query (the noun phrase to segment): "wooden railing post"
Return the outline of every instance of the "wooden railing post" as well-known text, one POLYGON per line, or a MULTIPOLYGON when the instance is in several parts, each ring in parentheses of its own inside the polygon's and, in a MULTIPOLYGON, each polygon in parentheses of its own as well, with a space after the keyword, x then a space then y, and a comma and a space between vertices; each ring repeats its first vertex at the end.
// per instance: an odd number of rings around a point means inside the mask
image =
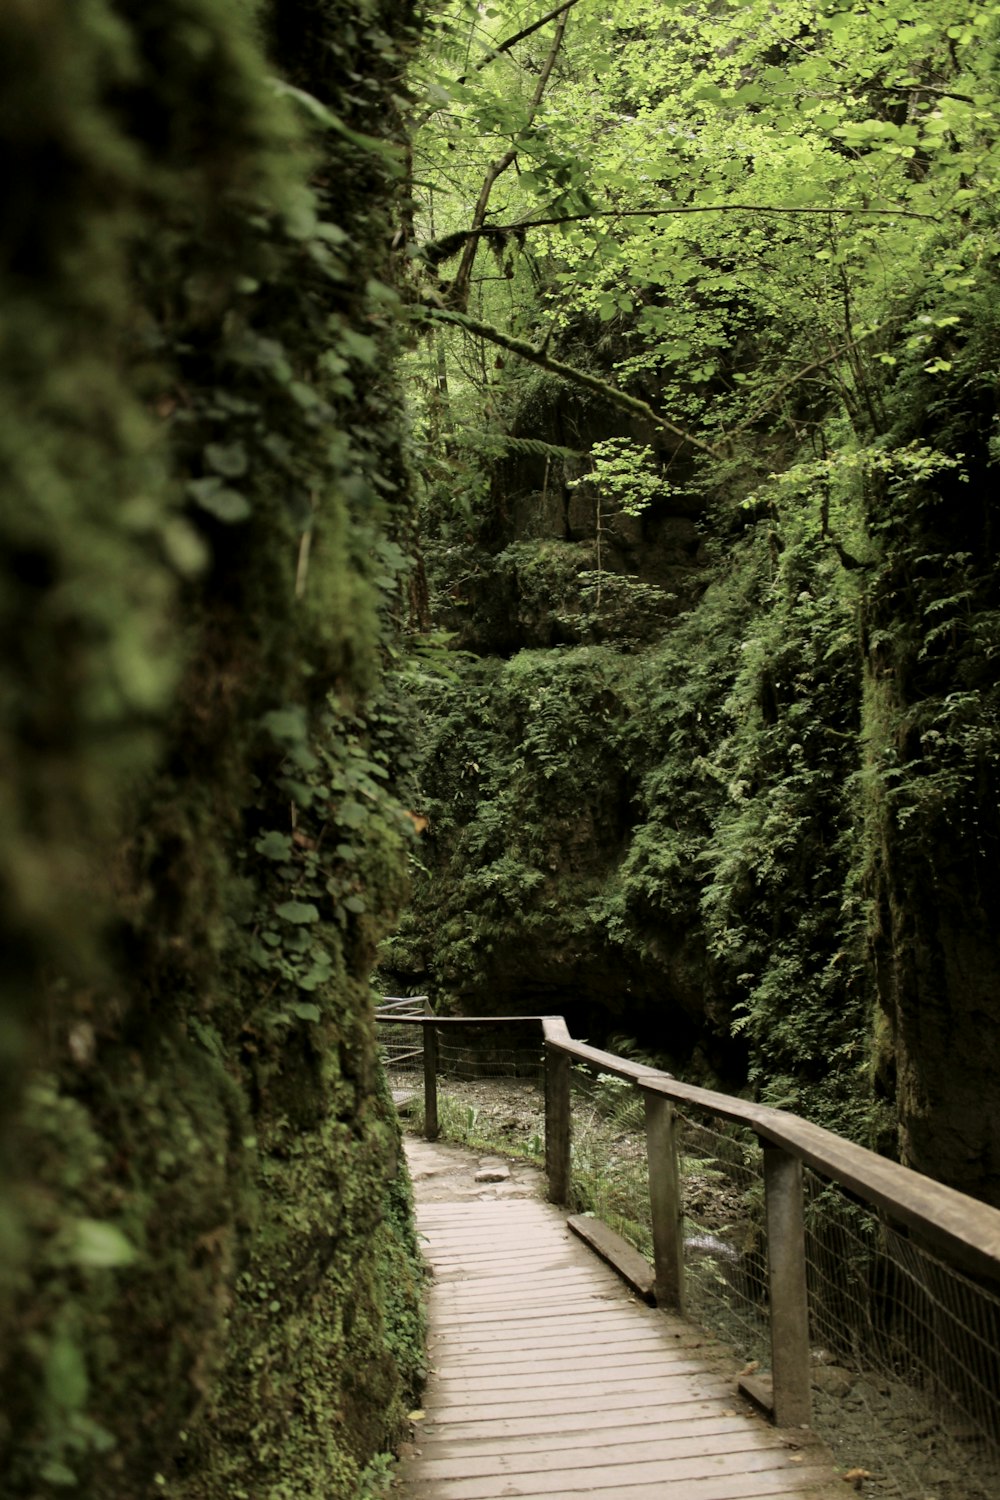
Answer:
POLYGON ((778 1426, 804 1426, 811 1421, 810 1359, 803 1202, 802 1162, 782 1149, 763 1142, 765 1184, 774 1420, 778 1426))
POLYGON ((653 1237, 656 1303, 684 1314, 683 1214, 679 1180, 675 1109, 669 1100, 660 1095, 646 1092, 644 1096, 650 1202, 653 1237))
POLYGON ((426 1024, 422 1026, 423 1038, 424 1096, 424 1135, 427 1140, 432 1141, 437 1140, 439 1132, 437 1086, 438 1050, 438 1035, 434 1024, 426 1024))
POLYGON ((571 1125, 570 1072, 570 1057, 546 1043, 545 1058, 545 1154, 549 1202, 564 1206, 569 1204, 570 1196, 571 1125))

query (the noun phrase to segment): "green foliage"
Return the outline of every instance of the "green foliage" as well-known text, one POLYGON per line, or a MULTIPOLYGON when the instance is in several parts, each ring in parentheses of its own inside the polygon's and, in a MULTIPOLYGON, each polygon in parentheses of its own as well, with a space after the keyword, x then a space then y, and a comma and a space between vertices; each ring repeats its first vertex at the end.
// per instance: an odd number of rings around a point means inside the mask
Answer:
POLYGON ((421 699, 430 723, 419 769, 431 824, 414 908, 393 948, 400 965, 454 995, 540 992, 552 1008, 622 1009, 647 1046, 707 1047, 715 1064, 762 1096, 893 1151, 893 1107, 906 1159, 996 1199, 1000 1137, 966 1101, 992 1095, 999 1060, 982 1020, 993 1007, 998 739, 995 469, 1000 291, 996 270, 998 16, 988 0, 773 6, 762 0, 697 10, 618 0, 600 10, 581 5, 520 40, 520 8, 446 6, 416 82, 426 97, 415 148, 418 199, 410 232, 413 287, 434 322, 415 388, 431 571, 439 620, 493 660, 421 699), (670 527, 696 533, 687 559, 664 544, 670 527))
POLYGON ((626 438, 610 438, 593 444, 590 450, 591 471, 588 478, 569 481, 568 488, 573 489, 586 482, 591 483, 626 515, 638 516, 666 491, 665 481, 653 471, 653 451, 648 445, 641 448, 626 438))
POLYGON ((420 1369, 419 1275, 392 1107, 378 1087, 368 974, 376 940, 405 890, 405 841, 371 693, 393 632, 407 494, 397 395, 385 376, 400 302, 387 281, 388 209, 400 168, 392 100, 410 39, 411 8, 353 0, 248 8, 222 0, 161 0, 139 7, 92 3, 8 8, 0 21, 0 141, 7 172, 0 240, 0 343, 4 658, 2 922, 6 954, 0 1025, 0 1488, 39 1500, 68 1489, 109 1500, 156 1492, 186 1500, 226 1494, 354 1498, 360 1472, 398 1438, 420 1369))

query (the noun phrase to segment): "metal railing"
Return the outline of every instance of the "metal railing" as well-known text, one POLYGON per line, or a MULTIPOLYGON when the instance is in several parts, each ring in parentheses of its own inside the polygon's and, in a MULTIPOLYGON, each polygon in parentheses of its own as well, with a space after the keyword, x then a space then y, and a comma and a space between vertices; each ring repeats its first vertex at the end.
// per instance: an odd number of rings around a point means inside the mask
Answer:
POLYGON ((829 1441, 845 1407, 843 1385, 855 1384, 849 1403, 897 1401, 891 1420, 915 1428, 937 1413, 971 1466, 953 1487, 919 1481, 920 1492, 990 1497, 1000 1491, 1000 1212, 786 1112, 680 1082, 666 1073, 573 1040, 561 1017, 452 1018, 380 1012, 388 1036, 397 1025, 419 1026, 423 1034, 424 1134, 438 1136, 438 1041, 486 1027, 528 1027, 543 1047, 545 1164, 550 1202, 579 1207, 581 1151, 574 1148, 574 1097, 581 1139, 589 1095, 574 1091, 574 1075, 604 1095, 618 1094, 642 1127, 630 1166, 624 1128, 617 1125, 610 1180, 620 1165, 633 1181, 632 1237, 651 1259, 656 1304, 712 1320, 705 1294, 714 1292, 723 1323, 742 1317, 742 1345, 771 1372, 746 1374, 740 1385, 783 1426, 817 1425, 829 1441), (735 1240, 685 1229, 685 1199, 706 1176, 717 1178, 737 1205, 741 1229, 735 1240), (920 1396, 919 1406, 900 1405, 896 1390, 920 1396))

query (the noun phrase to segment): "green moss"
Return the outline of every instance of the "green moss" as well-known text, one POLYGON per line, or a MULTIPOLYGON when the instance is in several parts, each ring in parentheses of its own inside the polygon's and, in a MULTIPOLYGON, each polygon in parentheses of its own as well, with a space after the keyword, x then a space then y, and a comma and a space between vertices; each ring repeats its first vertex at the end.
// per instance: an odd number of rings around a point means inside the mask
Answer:
POLYGON ((321 131, 271 80, 277 63, 357 129, 385 135, 409 14, 360 2, 267 6, 260 18, 230 0, 166 0, 126 7, 14 7, 0 20, 0 144, 10 164, 0 235, 3 387, 0 617, 12 646, 0 670, 4 701, 0 921, 8 943, 0 1017, 0 1386, 3 1492, 40 1500, 66 1486, 108 1500, 148 1493, 353 1496, 361 1471, 398 1436, 419 1333, 418 1289, 394 1124, 378 1089, 368 975, 375 942, 405 891, 405 824, 365 710, 388 635, 384 574, 404 561, 389 537, 407 507, 395 398, 384 378, 391 293, 371 280, 383 266, 393 177, 390 147, 321 131), (388 1323, 380 1268, 396 1270, 388 1323), (310 40, 293 60, 288 37, 310 40))

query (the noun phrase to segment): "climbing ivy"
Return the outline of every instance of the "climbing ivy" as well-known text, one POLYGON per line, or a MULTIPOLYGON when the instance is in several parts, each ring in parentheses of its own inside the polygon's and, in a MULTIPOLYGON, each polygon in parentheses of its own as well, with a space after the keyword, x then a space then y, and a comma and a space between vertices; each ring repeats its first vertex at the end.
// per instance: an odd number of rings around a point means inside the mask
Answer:
POLYGON ((394 1112, 377 1072, 369 980, 374 944, 405 892, 406 822, 395 804, 373 691, 397 624, 408 486, 397 393, 388 377, 399 305, 386 255, 403 154, 397 92, 414 33, 412 9, 352 0, 250 8, 220 0, 161 0, 140 6, 89 3, 7 8, 0 23, 5 212, 0 237, 3 501, 4 720, 3 923, 7 953, 0 1020, 0 1471, 5 1495, 175 1496, 356 1494, 363 1473, 398 1437, 422 1368, 419 1272, 394 1112))

